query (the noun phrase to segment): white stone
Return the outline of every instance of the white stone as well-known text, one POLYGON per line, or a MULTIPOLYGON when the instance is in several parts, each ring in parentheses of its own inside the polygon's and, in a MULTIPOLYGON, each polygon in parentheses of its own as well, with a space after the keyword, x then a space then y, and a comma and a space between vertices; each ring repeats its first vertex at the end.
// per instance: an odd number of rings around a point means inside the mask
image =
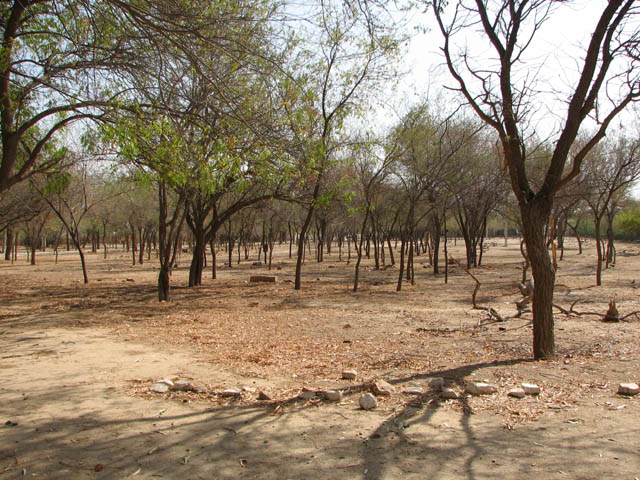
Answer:
POLYGON ((327 390, 322 392, 322 394, 326 400, 339 402, 343 400, 343 395, 341 391, 331 390, 327 390))
POLYGON ((258 397, 257 395, 258 400, 263 400, 267 401, 272 400, 272 396, 270 393, 263 390, 261 390, 260 392, 259 390, 258 397))
POLYGON ((481 382, 469 382, 466 386, 466 391, 471 394, 474 395, 492 394, 498 391, 496 387, 487 383, 481 382))
POLYGON ((539 395, 541 391, 541 389, 538 385, 526 383, 522 383, 521 386, 525 393, 529 395, 539 395))
POLYGON ((242 395, 240 391, 236 389, 230 388, 232 389, 226 389, 218 394, 222 397, 234 398, 238 398, 242 395))
POLYGON ((153 384, 150 388, 151 391, 157 393, 165 393, 169 391, 169 387, 166 383, 160 382, 158 382, 153 384))
POLYGON ((508 392, 508 396, 514 397, 517 398, 522 398, 524 397, 526 393, 525 393, 524 389, 520 388, 514 388, 508 392))
POLYGON ((374 382, 372 386, 372 391, 375 395, 384 396, 389 396, 396 393, 396 389, 390 384, 384 380, 379 380, 374 382))
POLYGON ((416 395, 420 395, 424 393, 424 389, 421 387, 408 387, 403 390, 403 393, 407 394, 416 395))
POLYGON ((174 386, 174 382, 168 379, 162 379, 164 380, 159 380, 155 383, 163 383, 167 385, 168 387, 173 388, 174 386))
POLYGON ((457 399, 461 398, 461 394, 451 388, 442 388, 442 394, 443 398, 448 399, 457 399))
POLYGON ((309 400, 316 398, 316 392, 306 390, 308 391, 303 391, 297 396, 302 399, 309 400))
POLYGON ((640 387, 638 384, 634 383, 621 383, 618 387, 618 393, 620 394, 632 396, 637 394, 640 393, 640 387))
POLYGON ((244 386, 242 387, 242 391, 249 393, 256 393, 257 389, 252 387, 244 386))
POLYGON ((344 370, 342 373, 342 378, 345 379, 351 380, 355 380, 357 376, 357 371, 355 370, 344 370))
POLYGON ((370 393, 366 393, 361 396, 359 400, 359 404, 362 409, 367 410, 375 409, 377 406, 377 401, 375 397, 370 393))
POLYGON ((182 381, 176 381, 173 386, 173 390, 182 391, 189 391, 193 390, 193 388, 192 384, 188 381, 180 380, 182 381))
POLYGON ((435 389, 440 389, 443 387, 444 383, 444 378, 440 377, 433 377, 429 382, 429 384, 430 388, 435 389))

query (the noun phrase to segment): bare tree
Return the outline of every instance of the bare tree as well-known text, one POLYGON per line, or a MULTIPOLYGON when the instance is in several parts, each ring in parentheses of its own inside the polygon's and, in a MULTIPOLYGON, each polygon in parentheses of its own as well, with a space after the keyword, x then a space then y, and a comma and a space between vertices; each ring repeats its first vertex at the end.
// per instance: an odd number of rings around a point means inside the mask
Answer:
POLYGON ((533 112, 538 110, 535 79, 540 74, 540 66, 526 63, 525 51, 537 40, 543 24, 557 8, 564 8, 563 3, 544 0, 502 0, 498 1, 460 0, 448 3, 442 0, 430 2, 444 40, 442 49, 448 69, 456 84, 456 88, 479 117, 498 132, 512 187, 519 205, 523 232, 535 282, 533 298, 533 354, 536 359, 552 359, 555 351, 553 315, 552 311, 555 274, 545 242, 545 227, 548 223, 555 195, 579 174, 586 155, 604 136, 611 121, 639 95, 637 69, 639 32, 631 24, 640 7, 634 0, 611 0, 604 7, 593 30, 576 78, 566 99, 567 107, 565 117, 561 119, 552 155, 546 167, 541 186, 535 189, 527 175, 528 154, 525 140, 533 112), (481 32, 480 47, 490 47, 483 53, 470 51, 470 47, 458 49, 461 35, 479 28, 481 32), (583 124, 589 118, 598 125, 579 151, 571 155, 571 148, 583 124))
POLYGON ((602 142, 591 151, 586 161, 578 181, 581 187, 582 197, 591 211, 594 224, 597 256, 596 267, 596 285, 600 286, 602 282, 602 267, 605 254, 602 236, 602 220, 606 217, 608 221, 607 237, 609 241, 609 253, 613 251, 613 220, 618 204, 628 192, 630 187, 640 176, 640 143, 636 140, 620 138, 615 142, 602 142))

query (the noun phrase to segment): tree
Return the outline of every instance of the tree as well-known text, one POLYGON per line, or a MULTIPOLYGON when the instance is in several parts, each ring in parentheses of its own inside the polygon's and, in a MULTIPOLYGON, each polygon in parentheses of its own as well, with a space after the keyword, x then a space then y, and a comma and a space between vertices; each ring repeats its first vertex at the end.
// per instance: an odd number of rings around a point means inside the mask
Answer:
MULTIPOLYGON (((605 255, 602 238, 602 221, 605 216, 608 221, 607 237, 609 242, 608 252, 613 252, 613 220, 619 204, 628 193, 631 186, 640 176, 640 143, 636 140, 631 140, 624 138, 620 138, 615 142, 602 142, 591 151, 585 162, 585 166, 578 180, 581 187, 582 197, 591 211, 594 222, 597 258, 596 265, 596 285, 600 286, 602 282, 602 266, 605 255)), ((610 263, 611 257, 606 264, 610 263)))
POLYGON ((556 194, 579 174, 587 154, 604 136, 611 121, 639 95, 638 74, 638 33, 632 24, 640 7, 632 0, 610 0, 604 7, 593 30, 575 79, 566 97, 567 110, 559 124, 551 157, 545 168, 542 184, 536 189, 528 177, 526 166, 529 159, 525 139, 534 114, 538 111, 541 92, 536 90, 535 79, 541 76, 541 67, 530 63, 526 56, 529 48, 538 38, 543 24, 557 8, 565 7, 563 3, 543 0, 457 0, 448 9, 444 0, 429 1, 444 40, 442 49, 449 72, 456 84, 456 88, 477 115, 498 133, 512 187, 519 206, 523 234, 535 282, 533 298, 533 353, 535 359, 552 359, 555 351, 553 315, 552 311, 555 274, 546 245, 545 232, 556 194), (480 38, 473 44, 480 49, 487 47, 482 53, 471 48, 456 50, 459 34, 468 32, 480 28, 480 38), (579 151, 572 153, 571 148, 587 118, 598 124, 579 151))
POLYGON ((294 288, 298 291, 301 287, 301 275, 305 242, 316 209, 327 184, 326 177, 332 163, 338 161, 341 145, 340 136, 344 134, 345 120, 363 106, 368 89, 383 79, 389 71, 391 57, 397 52, 399 44, 395 34, 389 13, 374 2, 362 2, 357 5, 346 2, 321 2, 320 7, 310 12, 305 12, 305 21, 302 30, 308 36, 306 47, 288 67, 292 72, 283 84, 283 97, 295 155, 307 195, 307 209, 299 231, 294 288))

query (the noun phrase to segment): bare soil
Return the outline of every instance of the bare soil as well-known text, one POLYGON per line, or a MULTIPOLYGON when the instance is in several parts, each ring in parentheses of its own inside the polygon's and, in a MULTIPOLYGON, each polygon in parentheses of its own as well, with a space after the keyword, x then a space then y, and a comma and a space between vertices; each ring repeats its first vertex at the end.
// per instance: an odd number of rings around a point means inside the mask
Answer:
MULTIPOLYGON (((90 283, 84 286, 77 255, 38 255, 38 264, 0 262, 0 479, 31 478, 63 479, 78 478, 285 479, 289 478, 358 479, 540 478, 559 479, 640 478, 640 398, 616 395, 618 382, 640 382, 640 312, 640 244, 619 244, 617 265, 604 271, 602 287, 595 287, 595 247, 588 243, 582 256, 571 244, 559 266, 555 303, 583 315, 556 314, 556 360, 532 362, 530 313, 500 323, 470 303, 475 282, 458 266, 450 266, 449 283, 429 268, 425 254, 417 257, 415 286, 405 282, 401 292, 396 292, 397 268, 375 271, 371 260, 364 261, 360 291, 352 292, 353 266, 333 252, 320 264, 307 259, 301 291, 293 291, 294 262, 284 245, 277 250, 272 272, 255 264, 257 253, 230 268, 220 263, 216 281, 206 271, 201 288, 186 288, 189 258, 185 253, 172 278, 172 303, 157 302, 155 262, 132 266, 125 252, 88 254, 90 283), (443 377, 448 385, 463 393, 466 380, 485 380, 499 387, 494 395, 446 400, 428 386, 431 377, 443 377), (386 379, 399 393, 379 399, 378 409, 365 412, 358 408, 358 397, 375 379, 386 379), (150 384, 161 378, 190 380, 204 392, 150 393, 150 384), (344 401, 337 403, 297 398, 302 388, 344 390, 344 401), (543 393, 517 400, 506 393, 523 382, 540 384, 543 393), (624 320, 618 324, 600 321, 613 297, 624 320), (277 274, 277 283, 249 283, 249 276, 277 274), (240 399, 221 398, 217 391, 245 387, 240 399), (341 370, 349 368, 359 371, 356 381, 341 380, 341 370), (408 386, 423 386, 423 396, 401 393, 408 386), (269 391, 272 401, 257 401, 259 390, 269 391)), ((510 318, 516 313, 515 301, 520 299, 521 259, 517 242, 490 241, 482 266, 472 271, 481 283, 477 303, 510 318)), ((450 248, 455 258, 463 259, 462 244, 450 248)))

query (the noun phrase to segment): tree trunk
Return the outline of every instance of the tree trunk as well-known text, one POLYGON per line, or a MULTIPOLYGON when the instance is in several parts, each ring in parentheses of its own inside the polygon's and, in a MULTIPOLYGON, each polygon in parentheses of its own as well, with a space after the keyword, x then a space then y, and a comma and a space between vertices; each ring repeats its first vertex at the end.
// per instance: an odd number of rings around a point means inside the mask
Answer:
POLYGON ((165 266, 161 266, 158 277, 158 298, 160 302, 164 301, 169 302, 170 300, 170 280, 169 269, 165 266))
POLYGON ((553 298, 555 279, 555 273, 546 246, 544 228, 549 219, 551 202, 537 201, 533 200, 528 203, 520 206, 524 240, 526 244, 528 257, 531 265, 534 282, 534 288, 532 304, 533 316, 533 347, 534 359, 553 359, 555 353, 553 308, 553 298))
POLYGON ((603 254, 601 240, 602 242, 601 233, 601 217, 596 216, 594 220, 595 236, 597 256, 596 265, 596 285, 600 287, 602 283, 601 276, 602 270, 603 254))
POLYGON ((15 239, 13 231, 11 227, 8 227, 6 231, 6 237, 5 256, 5 260, 8 261, 12 259, 12 254, 15 247, 14 242, 15 244, 15 239))
POLYGON ((192 254, 192 259, 189 272, 189 287, 200 286, 202 282, 202 275, 204 268, 204 258, 206 254, 206 244, 204 232, 198 230, 194 235, 195 239, 195 243, 192 254))

